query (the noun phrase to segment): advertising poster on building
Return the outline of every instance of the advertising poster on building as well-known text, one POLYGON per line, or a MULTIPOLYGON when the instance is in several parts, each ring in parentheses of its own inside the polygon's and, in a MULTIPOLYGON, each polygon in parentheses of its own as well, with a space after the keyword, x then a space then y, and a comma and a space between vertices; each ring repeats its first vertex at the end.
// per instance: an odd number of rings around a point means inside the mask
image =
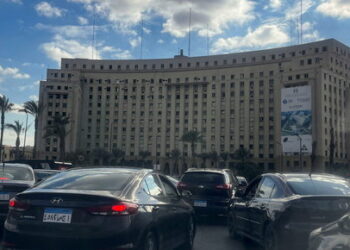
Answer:
POLYGON ((283 88, 281 91, 281 141, 283 148, 283 153, 299 153, 301 148, 303 154, 312 154, 312 117, 311 100, 312 102, 311 93, 311 86, 299 86, 301 87, 283 88), (301 141, 301 147, 299 146, 301 141))

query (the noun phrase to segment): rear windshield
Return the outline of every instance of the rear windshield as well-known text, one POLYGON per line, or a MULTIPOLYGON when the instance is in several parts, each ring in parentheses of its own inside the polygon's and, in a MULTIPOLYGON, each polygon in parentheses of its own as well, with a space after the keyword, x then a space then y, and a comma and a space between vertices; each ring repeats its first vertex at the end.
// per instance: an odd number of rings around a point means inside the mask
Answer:
POLYGON ((23 167, 11 165, 12 166, 7 165, 9 166, 2 167, 0 164, 0 180, 4 181, 8 180, 27 181, 32 181, 34 180, 34 176, 30 169, 23 167))
POLYGON ((321 176, 316 176, 309 178, 302 178, 296 177, 288 178, 287 181, 289 185, 296 194, 303 195, 350 195, 350 182, 342 178, 337 177, 321 176))
POLYGON ((214 185, 223 184, 225 183, 225 179, 223 174, 216 173, 202 172, 192 172, 188 173, 185 173, 185 174, 182 179, 182 182, 192 184, 210 184, 214 185))
POLYGON ((103 173, 96 171, 87 171, 85 172, 80 170, 78 171, 72 171, 60 173, 46 180, 42 183, 37 186, 37 188, 48 189, 56 189, 79 190, 107 191, 119 191, 123 190, 126 185, 132 178, 132 174, 123 172, 119 173, 113 172, 103 172, 103 173))

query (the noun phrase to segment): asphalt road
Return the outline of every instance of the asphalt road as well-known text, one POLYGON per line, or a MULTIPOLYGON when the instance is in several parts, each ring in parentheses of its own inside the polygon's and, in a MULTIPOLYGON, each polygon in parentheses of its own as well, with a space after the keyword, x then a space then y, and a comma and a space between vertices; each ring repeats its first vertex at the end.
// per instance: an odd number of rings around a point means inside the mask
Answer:
POLYGON ((198 220, 197 225, 197 231, 194 244, 194 250, 256 250, 261 250, 260 246, 247 239, 243 239, 235 240, 230 238, 226 227, 225 218, 217 218, 203 217, 198 220))

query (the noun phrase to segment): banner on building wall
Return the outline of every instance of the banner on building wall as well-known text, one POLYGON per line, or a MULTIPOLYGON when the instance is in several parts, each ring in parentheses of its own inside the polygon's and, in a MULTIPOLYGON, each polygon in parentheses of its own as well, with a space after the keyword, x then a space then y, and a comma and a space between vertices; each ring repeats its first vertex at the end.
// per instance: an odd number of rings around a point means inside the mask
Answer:
POLYGON ((299 86, 301 87, 282 88, 281 93, 281 141, 283 148, 283 153, 299 153, 301 148, 302 153, 311 154, 312 152, 312 109, 311 104, 312 100, 311 95, 311 86, 299 86))

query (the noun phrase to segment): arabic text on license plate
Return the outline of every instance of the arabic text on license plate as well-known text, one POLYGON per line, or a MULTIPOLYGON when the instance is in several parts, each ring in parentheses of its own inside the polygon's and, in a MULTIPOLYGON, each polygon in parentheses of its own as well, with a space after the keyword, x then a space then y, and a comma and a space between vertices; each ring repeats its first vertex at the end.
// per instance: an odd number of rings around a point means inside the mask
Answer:
POLYGON ((207 201, 194 201, 194 206, 199 207, 206 207, 207 205, 207 201))
POLYGON ((43 222, 62 223, 71 223, 72 214, 72 210, 70 209, 52 208, 46 208, 44 211, 43 222))
POLYGON ((10 198, 9 199, 9 194, 7 193, 0 193, 0 200, 4 201, 5 200, 9 200, 10 198))

